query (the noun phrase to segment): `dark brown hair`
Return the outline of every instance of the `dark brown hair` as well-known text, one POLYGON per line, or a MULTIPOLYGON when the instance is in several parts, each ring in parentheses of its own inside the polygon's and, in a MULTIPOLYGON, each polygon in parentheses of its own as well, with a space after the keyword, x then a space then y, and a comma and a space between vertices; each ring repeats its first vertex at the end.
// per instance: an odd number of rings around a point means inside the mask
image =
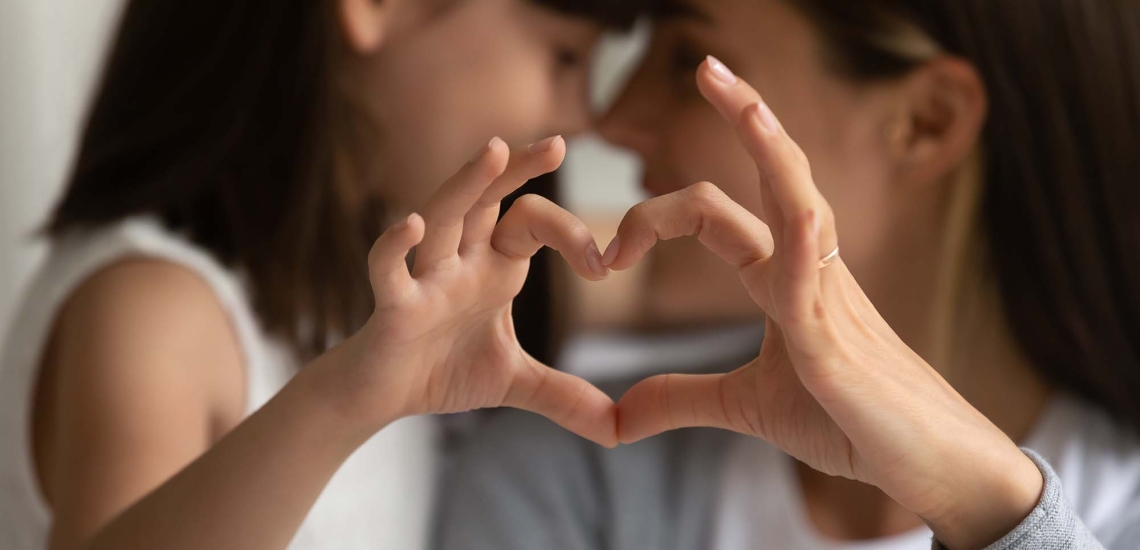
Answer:
POLYGON ((837 71, 857 80, 873 80, 900 77, 924 62, 922 52, 910 51, 897 39, 915 31, 934 42, 942 54, 969 60, 983 78, 991 107, 983 138, 985 179, 980 211, 990 262, 996 273, 1006 313, 1021 347, 1042 374, 1057 386, 1094 401, 1135 428, 1140 428, 1140 4, 1122 0, 1072 1, 1050 0, 789 0, 822 30, 828 44, 826 55, 837 71))
MULTIPOLYGON (((91 230, 131 216, 149 214, 213 254, 220 262, 240 272, 249 281, 256 310, 266 330, 292 343, 304 356, 323 352, 331 331, 353 331, 372 310, 366 259, 371 242, 380 234, 383 204, 350 204, 334 184, 329 122, 333 108, 329 70, 336 29, 329 2, 312 0, 131 0, 125 10, 79 143, 78 154, 64 194, 46 227, 53 238, 75 230, 91 230)), ((611 25, 631 23, 634 11, 623 3, 534 0, 575 15, 592 17, 611 25)), ((522 317, 547 315, 545 266, 538 266, 525 294, 535 301, 516 308, 522 317)), ((536 348, 546 344, 531 334, 547 320, 531 319, 523 338, 534 338, 536 348)), ((542 187, 553 195, 553 183, 542 187)))

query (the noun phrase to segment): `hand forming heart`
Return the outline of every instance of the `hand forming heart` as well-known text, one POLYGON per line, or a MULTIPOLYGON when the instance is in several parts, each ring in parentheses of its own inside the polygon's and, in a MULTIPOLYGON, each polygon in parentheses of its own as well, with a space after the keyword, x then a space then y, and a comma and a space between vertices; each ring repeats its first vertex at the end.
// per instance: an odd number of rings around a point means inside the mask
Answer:
POLYGON ((760 437, 820 471, 871 483, 926 520, 944 543, 971 548, 995 540, 1022 520, 1036 504, 1043 484, 1039 470, 1001 431, 977 411, 896 335, 874 308, 836 252, 837 238, 832 210, 814 185, 807 159, 756 92, 712 58, 697 75, 701 92, 734 126, 759 169, 764 222, 731 200, 710 182, 637 204, 625 217, 604 258, 581 220, 542 198, 525 196, 496 224, 501 199, 531 178, 555 169, 565 156, 565 142, 555 137, 513 154, 497 138, 434 195, 421 218, 415 215, 389 229, 375 244, 369 262, 377 309, 365 327, 344 344, 354 359, 337 362, 343 407, 354 417, 379 427, 400 416, 506 406, 532 410, 599 444, 610 446, 686 426, 720 427, 760 437), (691 234, 739 270, 742 283, 768 315, 766 335, 759 358, 725 375, 661 375, 633 386, 618 405, 586 381, 540 365, 520 348, 512 328, 511 302, 523 286, 531 257, 544 245, 559 250, 578 274, 593 281, 635 264, 657 241, 691 234), (409 272, 404 257, 415 247, 415 267, 409 272))
POLYGON ((764 223, 706 182, 641 204, 629 211, 603 260, 612 269, 626 269, 638 261, 657 241, 691 234, 737 269, 751 296, 767 313, 767 330, 759 357, 740 369, 724 375, 662 375, 642 381, 626 393, 619 403, 620 441, 630 442, 670 429, 688 426, 718 427, 760 437, 819 471, 871 483, 926 520, 940 540, 951 547, 982 547, 1015 527, 1036 506, 1043 484, 1040 472, 1003 432, 969 404, 940 375, 902 341, 877 312, 841 259, 835 257, 837 238, 832 210, 815 187, 807 159, 754 89, 736 77, 722 64, 711 57, 699 71, 698 82, 702 93, 734 127, 759 169, 764 223))

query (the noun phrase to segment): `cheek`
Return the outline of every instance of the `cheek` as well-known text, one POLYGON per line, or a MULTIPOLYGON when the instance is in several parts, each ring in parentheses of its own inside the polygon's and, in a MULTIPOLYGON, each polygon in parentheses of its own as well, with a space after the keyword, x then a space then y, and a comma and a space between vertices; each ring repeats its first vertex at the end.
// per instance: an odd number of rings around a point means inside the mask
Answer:
POLYGON ((737 137, 735 132, 716 112, 706 105, 702 104, 678 111, 666 133, 662 158, 669 163, 680 180, 675 183, 682 187, 701 181, 709 181, 715 184, 735 201, 754 213, 760 213, 760 195, 756 165, 737 137))
POLYGON ((877 137, 856 127, 848 127, 840 131, 833 130, 822 139, 801 141, 801 145, 811 161, 813 177, 818 188, 835 213, 837 230, 845 261, 856 275, 867 272, 867 268, 875 263, 875 258, 889 246, 891 218, 889 179, 885 163, 880 161, 880 152, 872 147, 877 137))
POLYGON ((551 110, 553 95, 547 75, 536 68, 535 54, 511 55, 508 45, 485 39, 463 48, 435 48, 426 55, 415 56, 415 66, 389 71, 397 76, 385 78, 384 105, 380 105, 382 140, 379 161, 384 180, 382 194, 405 209, 420 209, 435 190, 493 136, 499 136, 516 148, 538 138, 551 110))

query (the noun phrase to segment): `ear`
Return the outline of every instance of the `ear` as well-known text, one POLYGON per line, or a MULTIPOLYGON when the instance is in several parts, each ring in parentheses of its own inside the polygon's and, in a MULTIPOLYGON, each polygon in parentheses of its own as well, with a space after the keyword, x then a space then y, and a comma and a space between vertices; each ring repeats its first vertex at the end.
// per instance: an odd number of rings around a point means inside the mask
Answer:
POLYGON ((396 0, 336 0, 338 17, 342 31, 350 48, 359 53, 365 54, 375 52, 384 41, 390 24, 392 7, 396 0))
POLYGON ((927 63, 907 76, 902 83, 895 113, 891 116, 884 133, 890 154, 897 163, 897 174, 904 185, 927 185, 942 181, 976 150, 988 115, 988 99, 983 81, 974 66, 959 58, 943 57, 927 63))

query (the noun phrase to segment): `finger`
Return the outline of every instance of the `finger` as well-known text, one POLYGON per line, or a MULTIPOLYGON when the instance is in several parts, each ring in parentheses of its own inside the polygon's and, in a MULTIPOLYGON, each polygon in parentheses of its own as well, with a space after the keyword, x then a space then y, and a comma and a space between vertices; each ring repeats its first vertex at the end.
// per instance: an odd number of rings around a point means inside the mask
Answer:
POLYGON ((566 429, 582 437, 609 448, 617 445, 616 409, 612 400, 593 385, 580 378, 547 367, 527 357, 526 366, 518 371, 504 402, 504 406, 526 410, 542 415, 566 429))
POLYGON ((787 133, 757 91, 747 83, 733 75, 722 63, 711 57, 700 68, 697 79, 701 92, 736 129, 740 139, 755 161, 761 178, 761 187, 765 208, 765 219, 771 227, 776 239, 780 240, 785 226, 802 217, 810 210, 818 212, 822 228, 820 257, 834 249, 836 241, 830 208, 816 187, 805 155, 787 133))
POLYGON ((491 241, 492 248, 500 253, 512 258, 530 258, 544 246, 557 250, 580 276, 589 280, 601 280, 608 276, 609 270, 602 265, 602 258, 591 232, 577 217, 545 198, 535 195, 524 195, 518 199, 495 228, 491 241))
POLYGON ((370 280, 378 308, 398 303, 414 290, 415 284, 407 268, 407 255, 424 237, 424 221, 419 215, 413 213, 409 217, 387 229, 376 241, 370 251, 368 259, 370 280))
POLYGON ((806 216, 793 222, 786 233, 782 246, 785 253, 781 266, 783 272, 777 278, 775 298, 778 302, 778 320, 784 333, 793 344, 793 348, 814 358, 826 353, 828 349, 817 349, 828 314, 821 290, 821 269, 817 253, 818 239, 814 212, 809 212, 806 216))
POLYGON ((529 180, 554 171, 562 164, 566 153, 566 145, 562 136, 554 136, 512 152, 506 170, 487 189, 477 203, 466 215, 460 250, 461 254, 475 246, 489 241, 497 224, 500 205, 504 198, 523 186, 529 180))
POLYGON ((426 230, 424 239, 417 249, 414 268, 417 275, 437 267, 440 262, 456 256, 462 236, 464 218, 495 179, 503 173, 509 160, 509 150, 504 142, 496 137, 470 162, 441 186, 431 199, 424 211, 426 230))
POLYGON ((634 206, 622 220, 615 238, 607 248, 603 263, 616 270, 627 269, 637 263, 658 241, 694 235, 708 248, 729 263, 740 268, 769 257, 773 250, 772 236, 766 225, 744 208, 732 200, 713 184, 702 182, 680 191, 654 198, 634 206))
POLYGON ((632 443, 663 432, 686 427, 711 427, 731 430, 752 435, 760 435, 752 411, 755 407, 746 407, 741 388, 742 370, 726 374, 696 375, 669 374, 650 377, 636 384, 623 395, 618 404, 618 435, 621 443, 632 443))

